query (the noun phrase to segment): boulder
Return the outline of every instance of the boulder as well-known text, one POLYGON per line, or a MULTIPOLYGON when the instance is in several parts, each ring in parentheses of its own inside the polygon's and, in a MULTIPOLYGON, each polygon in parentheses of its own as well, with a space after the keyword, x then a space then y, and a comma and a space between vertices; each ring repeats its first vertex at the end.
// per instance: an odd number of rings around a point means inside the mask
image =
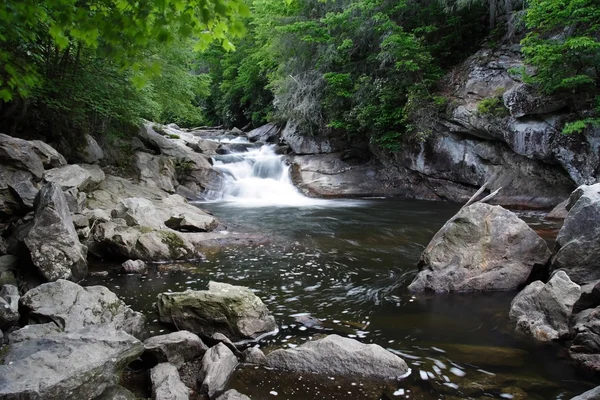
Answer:
POLYGON ((201 392, 208 395, 211 399, 219 395, 224 389, 228 381, 238 364, 238 361, 234 354, 224 344, 221 343, 209 349, 205 354, 202 360, 202 367, 200 376, 204 377, 201 384, 201 392))
POLYGON ((234 389, 230 389, 217 398, 217 400, 249 400, 251 399, 247 396, 238 392, 238 391, 234 389))
POLYGON ((120 370, 143 353, 143 346, 137 339, 123 332, 110 329, 88 328, 76 331, 59 333, 41 338, 28 340, 10 345, 3 352, 3 365, 0 365, 0 399, 28 399, 61 400, 92 399, 102 394, 107 388, 116 384, 119 380, 120 370))
POLYGON ((254 129, 247 133, 247 136, 250 142, 269 142, 276 137, 279 131, 279 127, 273 123, 269 123, 255 129, 254 129))
POLYGON ((152 201, 142 198, 126 198, 119 203, 116 208, 112 210, 111 215, 114 218, 121 218, 125 220, 128 226, 142 226, 154 229, 166 229, 166 225, 164 223, 164 217, 157 208, 152 201))
POLYGON ((3 285, 0 291, 0 328, 9 328, 17 324, 20 317, 18 307, 20 298, 18 288, 13 285, 3 285))
POLYGON ((55 323, 67 332, 91 326, 107 325, 135 336, 139 336, 144 328, 145 320, 144 316, 140 313, 132 310, 112 292, 103 286, 95 286, 83 287, 75 283, 65 280, 59 280, 55 282, 43 284, 27 292, 21 299, 21 303, 31 322, 42 322, 51 321, 55 323))
POLYGON ((150 377, 152 384, 152 400, 189 400, 189 390, 182 382, 176 367, 169 363, 162 363, 155 366, 150 372, 150 377))
POLYGON ((517 331, 525 334, 541 342, 548 342, 565 338, 569 333, 569 322, 575 305, 581 294, 580 286, 572 282, 564 271, 557 271, 546 284, 540 281, 535 281, 523 289, 512 301, 509 316, 517 331))
POLYGON ((218 332, 222 333, 233 340, 256 339, 277 329, 275 319, 261 300, 249 288, 210 281, 208 291, 199 291, 171 292, 159 294, 157 304, 161 323, 175 324, 181 329, 186 329, 205 337, 209 337, 218 332))
POLYGON ((583 184, 571 194, 567 207, 568 213, 563 225, 557 236, 555 249, 551 261, 551 270, 564 270, 575 283, 583 284, 600 279, 600 265, 598 261, 600 257, 600 183, 589 186, 583 184))
POLYGON ((462 209, 437 232, 422 254, 418 264, 419 272, 408 288, 412 292, 420 292, 428 290, 436 292, 513 290, 524 284, 534 268, 544 266, 550 257, 550 252, 545 241, 541 238, 523 221, 513 213, 499 206, 494 206, 482 203, 476 203, 462 209))
POLYGON ((139 152, 135 153, 133 162, 135 167, 138 171, 140 183, 151 188, 163 190, 169 193, 174 193, 176 184, 177 184, 175 166, 171 158, 162 156, 156 156, 146 153, 139 152))
POLYGON ((521 83, 512 87, 503 94, 503 101, 505 106, 513 117, 520 118, 528 115, 545 114, 557 111, 563 108, 567 105, 566 99, 557 96, 552 97, 541 94, 536 88, 530 85, 521 83))
POLYGON ((226 336, 220 332, 216 332, 211 336, 209 340, 207 340, 211 346, 216 344, 221 343, 227 346, 236 356, 237 357, 241 357, 242 353, 238 350, 234 343, 226 336))
POLYGON ((600 386, 597 387, 572 398, 570 399, 573 400, 596 400, 600 399, 600 386))
POLYGON ((27 325, 17 330, 12 331, 8 336, 8 342, 11 344, 33 339, 37 339, 52 335, 58 333, 62 332, 62 330, 59 326, 52 322, 43 324, 39 324, 27 325))
POLYGON ((568 199, 555 206, 546 216, 545 219, 547 219, 564 220, 568 214, 568 210, 566 208, 568 201, 568 199))
POLYGON ((188 331, 179 331, 149 338, 144 343, 145 350, 143 358, 154 363, 161 363, 168 362, 180 368, 185 362, 193 360, 203 355, 209 349, 198 336, 188 331))
POLYGON ((331 153, 346 149, 350 146, 334 137, 309 136, 301 134, 299 131, 297 123, 289 120, 281 134, 282 140, 289 145, 293 152, 299 155, 308 154, 312 154, 331 153))
POLYGON ((138 400, 137 396, 128 390, 121 386, 114 386, 110 387, 103 392, 102 395, 93 400, 138 400))
POLYGON ((82 143, 78 147, 76 152, 72 152, 75 160, 82 162, 89 164, 95 164, 104 158, 104 152, 98 144, 96 140, 89 134, 84 134, 82 143))
POLYGON ((45 169, 57 168, 67 164, 66 159, 56 150, 48 144, 39 140, 34 140, 29 142, 35 152, 41 160, 43 165, 45 169))
POLYGON ((76 188, 81 191, 87 191, 96 188, 105 179, 105 175, 98 165, 78 164, 72 164, 48 170, 44 174, 44 180, 47 182, 55 182, 64 190, 72 188, 76 188))
POLYGON ((295 372, 305 372, 328 376, 341 376, 370 379, 385 380, 396 380, 404 377, 411 371, 403 359, 375 344, 363 344, 353 339, 346 338, 336 335, 330 335, 322 339, 311 341, 292 349, 279 349, 268 354, 266 363, 267 367, 295 372))
POLYGON ((575 336, 569 349, 569 355, 581 368, 596 375, 600 373, 600 306, 595 308, 585 310, 577 314, 573 319, 573 329, 575 336))
POLYGON ((141 273, 145 272, 147 267, 145 262, 141 260, 127 260, 121 265, 124 272, 127 273, 141 273))
POLYGON ((28 141, 16 138, 0 133, 0 163, 4 166, 11 166, 17 169, 29 172, 38 179, 42 178, 44 171, 44 165, 37 153, 34 146, 28 141))
POLYGON ((39 185, 35 182, 34 177, 29 171, 17 170, 7 167, 0 170, 0 211, 8 215, 24 210, 33 209, 35 197, 39 191, 39 185))
POLYGON ((260 348, 256 347, 250 347, 243 352, 243 359, 245 363, 253 364, 262 365, 266 363, 266 357, 264 353, 260 348))
POLYGON ((63 193, 58 184, 52 182, 45 185, 40 191, 36 200, 36 209, 33 225, 24 238, 24 242, 31 255, 32 262, 49 282, 61 279, 83 279, 87 273, 87 262, 86 258, 87 250, 80 242, 76 231, 63 193))

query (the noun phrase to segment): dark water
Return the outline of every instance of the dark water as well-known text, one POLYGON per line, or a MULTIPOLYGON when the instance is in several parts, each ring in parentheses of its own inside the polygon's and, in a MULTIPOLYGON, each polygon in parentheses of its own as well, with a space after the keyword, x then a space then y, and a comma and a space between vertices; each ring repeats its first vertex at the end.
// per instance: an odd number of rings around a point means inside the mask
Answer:
MULTIPOLYGON (((512 334, 507 318, 509 305, 515 293, 434 295, 409 295, 405 289, 416 273, 415 265, 424 247, 435 233, 460 207, 454 204, 410 201, 365 200, 347 201, 339 200, 303 208, 269 207, 246 208, 214 203, 201 205, 226 222, 229 231, 262 232, 272 237, 268 244, 227 248, 207 254, 207 260, 177 272, 162 272, 156 269, 143 276, 124 275, 108 278, 89 278, 88 284, 104 284, 113 290, 135 309, 145 312, 151 321, 156 320, 153 304, 159 291, 204 290, 210 279, 251 287, 275 315, 280 327, 279 335, 259 343, 262 348, 293 347, 322 333, 336 333, 370 343, 376 343, 402 356, 413 370, 409 377, 390 386, 330 377, 317 378, 250 367, 241 368, 231 386, 255 399, 375 399, 384 398, 441 399, 481 398, 546 399, 568 399, 596 385, 582 379, 563 358, 560 349, 537 346, 512 334), (296 322, 308 315, 319 319, 320 329, 307 328, 296 322)), ((550 241, 558 227, 542 220, 540 214, 530 213, 522 217, 550 241)), ((154 335, 168 329, 155 323, 150 325, 154 335)))

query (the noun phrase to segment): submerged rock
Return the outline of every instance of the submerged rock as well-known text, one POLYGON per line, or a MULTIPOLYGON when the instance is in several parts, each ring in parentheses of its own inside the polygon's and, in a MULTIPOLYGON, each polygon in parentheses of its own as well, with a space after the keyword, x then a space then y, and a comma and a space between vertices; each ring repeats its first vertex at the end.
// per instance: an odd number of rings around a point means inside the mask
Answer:
POLYGON ((146 360, 150 360, 155 363, 159 363, 168 362, 178 367, 182 366, 185 362, 193 360, 205 354, 208 348, 197 335, 187 331, 179 331, 173 333, 152 337, 148 339, 144 342, 145 351, 143 357, 146 360))
POLYGON ((419 261, 419 272, 408 288, 412 292, 420 292, 428 290, 437 292, 513 290, 525 283, 534 268, 544 266, 550 257, 550 252, 545 241, 522 220, 513 213, 499 206, 493 206, 482 203, 476 203, 462 209, 443 226, 436 234, 423 252, 419 261))
POLYGON ((50 281, 55 281, 59 279, 83 279, 87 273, 87 248, 80 243, 64 194, 56 183, 48 183, 40 191, 36 200, 37 205, 33 225, 25 237, 24 242, 30 252, 32 261, 46 279, 50 281))
POLYGON ((120 370, 143 352, 143 346, 137 339, 123 332, 110 329, 87 328, 77 331, 60 333, 42 338, 28 340, 10 345, 3 352, 3 361, 4 365, 0 365, 0 398, 7 399, 72 400, 92 399, 102 394, 109 387, 118 383, 120 370))
POLYGON ((540 281, 535 281, 523 289, 512 301, 509 316, 516 330, 528 335, 541 342, 547 342, 564 338, 569 334, 569 323, 574 306, 581 294, 580 286, 572 282, 564 271, 557 271, 546 285, 540 281))
POLYGON ((230 389, 217 398, 217 400, 250 400, 250 399, 247 395, 242 394, 234 389, 230 389))
POLYGON ((162 363, 155 366, 150 372, 150 377, 152 384, 152 396, 153 400, 189 400, 189 390, 182 382, 176 367, 169 363, 162 363))
POLYGON ((222 333, 233 340, 256 339, 262 335, 276 330, 277 326, 273 317, 262 301, 249 288, 210 281, 208 291, 196 291, 188 290, 184 292, 166 293, 159 294, 157 304, 161 322, 175 325, 181 329, 186 329, 205 337, 209 337, 218 332, 222 333))
POLYGON ((590 186, 584 185, 579 187, 571 194, 567 206, 568 214, 556 240, 556 248, 551 260, 551 269, 556 270, 560 269, 566 271, 571 279, 576 283, 583 284, 600 279, 600 267, 598 263, 600 259, 600 183, 590 186))
POLYGON ((209 349, 203 357, 201 375, 203 378, 201 386, 201 392, 207 394, 211 399, 220 394, 224 389, 228 381, 238 364, 238 360, 228 347, 221 343, 209 349))
POLYGON ((101 286, 83 287, 75 283, 64 280, 59 280, 55 282, 43 284, 27 292, 21 299, 22 306, 26 309, 30 321, 52 321, 62 328, 66 332, 72 331, 91 326, 109 325, 118 330, 122 330, 135 336, 139 335, 144 328, 145 320, 144 316, 140 313, 132 310, 112 292, 105 287, 101 286))
POLYGON ((145 262, 141 260, 128 260, 123 263, 122 264, 121 266, 124 272, 129 273, 141 273, 145 272, 147 267, 145 262))
POLYGON ((410 371, 404 360, 379 346, 374 344, 363 344, 353 339, 346 338, 336 335, 330 335, 323 339, 308 342, 296 348, 283 350, 283 349, 276 350, 268 354, 266 360, 266 365, 273 368, 297 372, 306 372, 330 376, 353 376, 372 379, 390 380, 404 378, 410 371))

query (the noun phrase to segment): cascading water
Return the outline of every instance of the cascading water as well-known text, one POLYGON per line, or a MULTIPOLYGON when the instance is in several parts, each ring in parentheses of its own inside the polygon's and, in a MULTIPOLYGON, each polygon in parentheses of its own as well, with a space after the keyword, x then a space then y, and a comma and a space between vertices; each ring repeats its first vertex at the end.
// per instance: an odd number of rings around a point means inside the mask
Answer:
MULTIPOLYGON (((327 203, 326 200, 308 198, 300 193, 297 188, 293 185, 290 177, 289 166, 285 163, 284 156, 276 154, 274 145, 264 145, 258 148, 251 148, 246 151, 217 156, 213 157, 215 169, 220 170, 225 175, 221 190, 205 193, 206 201, 226 201, 235 205, 252 207, 261 206, 297 206, 320 205, 327 203)), ((243 143, 244 141, 238 138, 227 142, 232 143, 243 143)))

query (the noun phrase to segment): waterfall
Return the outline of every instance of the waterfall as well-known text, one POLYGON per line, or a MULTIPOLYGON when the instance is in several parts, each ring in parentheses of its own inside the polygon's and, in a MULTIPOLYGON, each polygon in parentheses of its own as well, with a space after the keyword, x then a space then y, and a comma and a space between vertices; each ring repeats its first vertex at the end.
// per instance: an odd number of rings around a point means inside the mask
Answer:
MULTIPOLYGON (((254 207, 267 206, 302 206, 321 205, 329 202, 321 199, 312 199, 301 194, 291 181, 289 167, 286 163, 283 155, 276 154, 274 145, 264 145, 258 148, 250 148, 245 151, 213 156, 214 168, 222 172, 224 177, 220 190, 205 193, 205 200, 210 201, 224 201, 240 206, 254 207)), ((238 138, 234 143, 242 143, 242 139, 238 138)))

